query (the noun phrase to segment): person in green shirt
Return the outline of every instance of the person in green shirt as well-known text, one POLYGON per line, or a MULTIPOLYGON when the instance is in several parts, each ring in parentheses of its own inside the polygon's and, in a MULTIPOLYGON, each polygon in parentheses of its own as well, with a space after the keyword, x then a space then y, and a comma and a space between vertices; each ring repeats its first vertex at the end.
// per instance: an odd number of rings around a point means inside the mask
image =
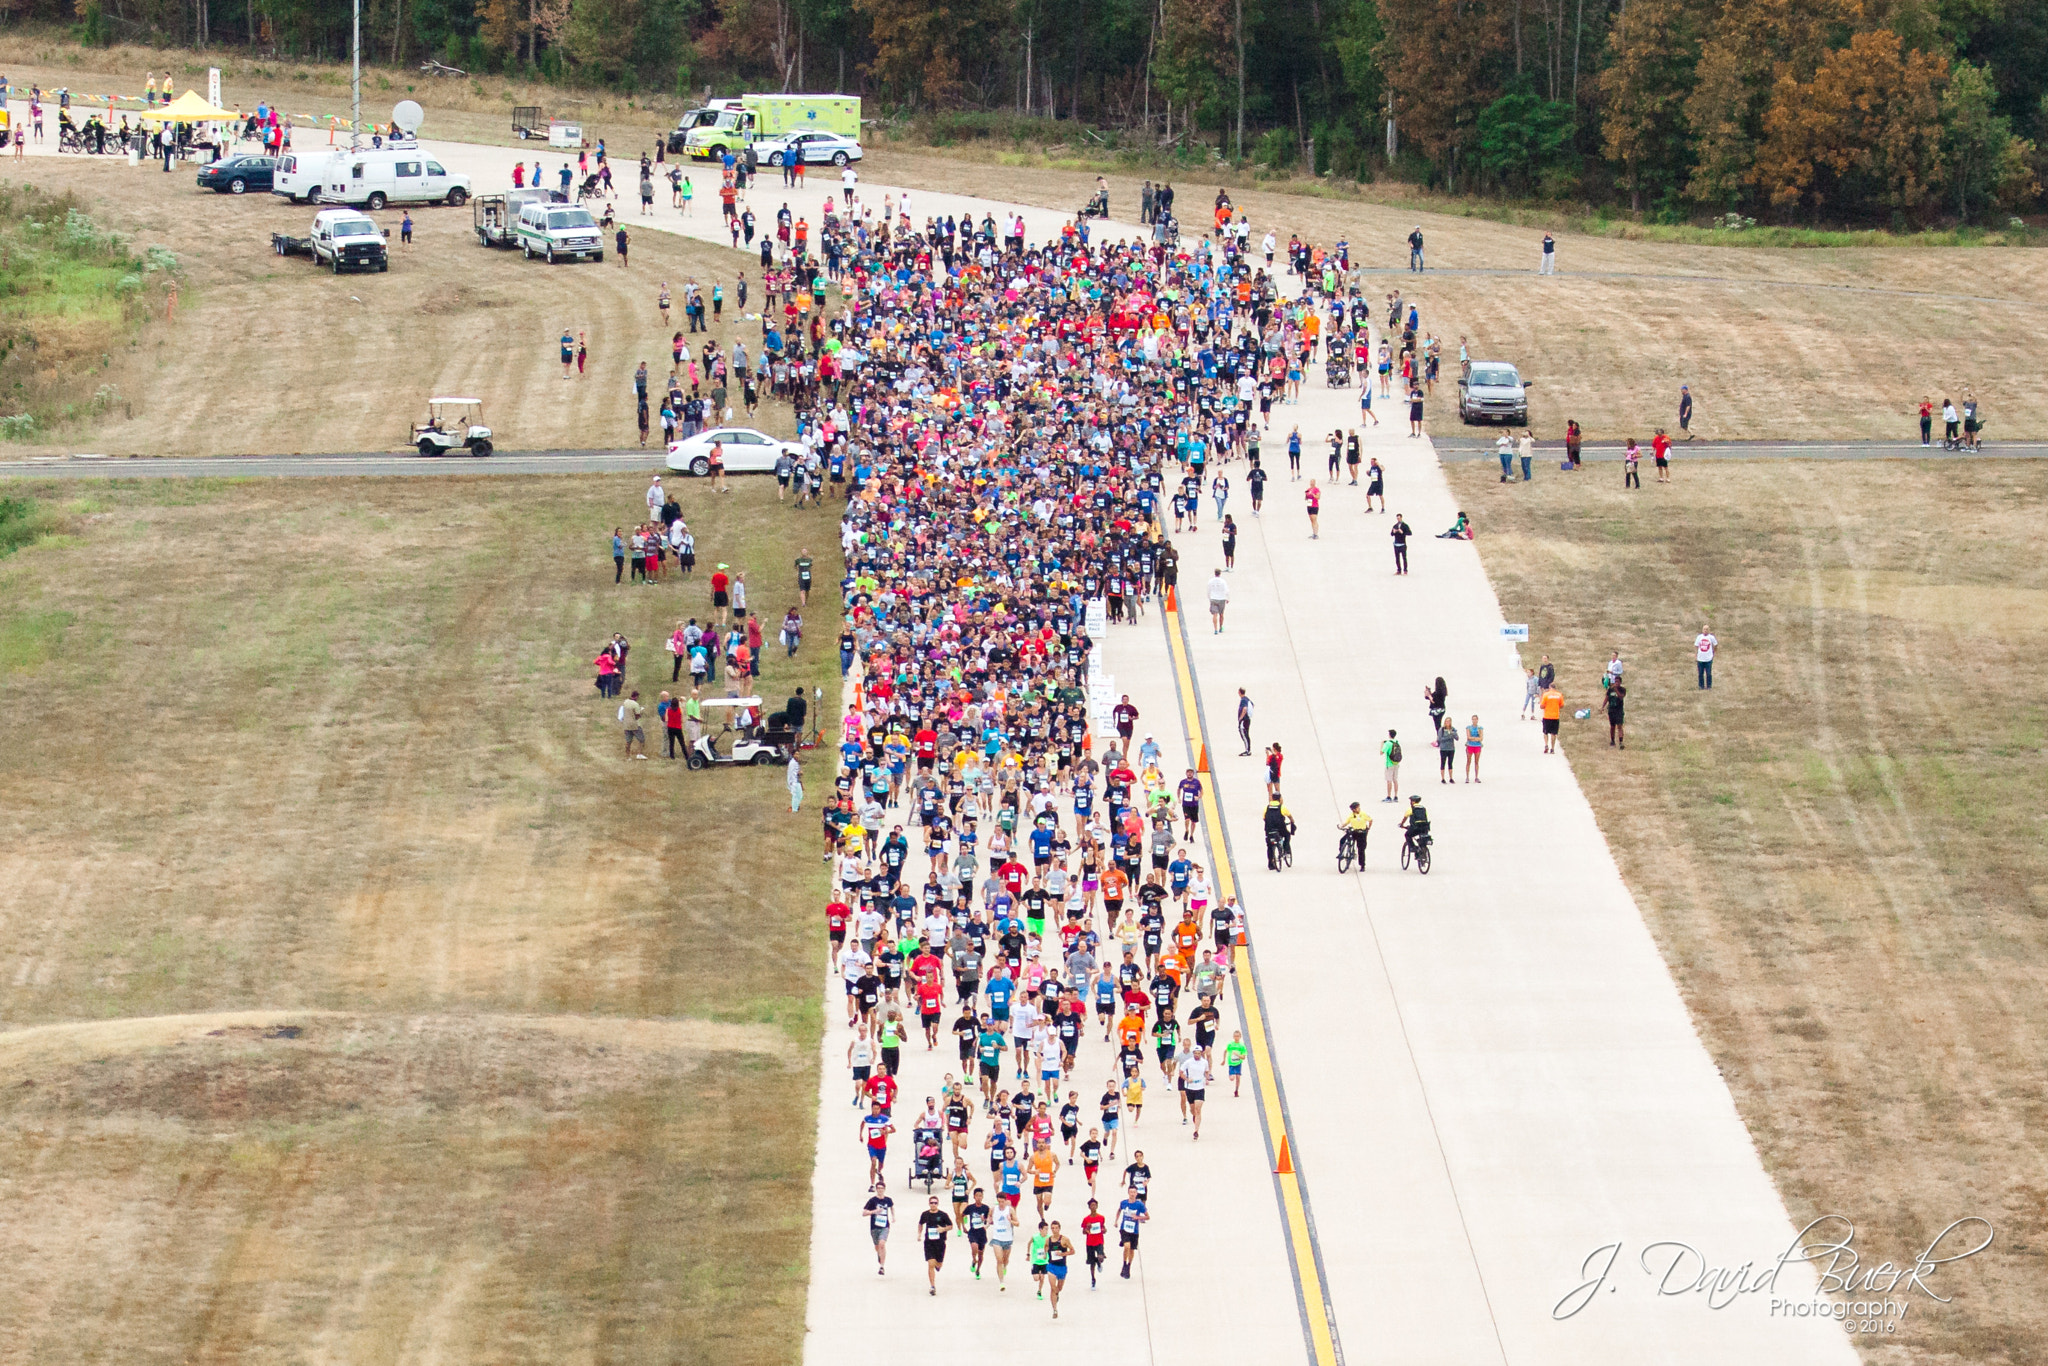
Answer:
POLYGON ((893 1077, 899 1070, 900 1050, 904 1036, 900 1014, 892 1010, 887 1012, 878 1030, 878 1043, 884 1068, 893 1077))
POLYGON ((1047 1251, 1049 1230, 1047 1222, 1040 1220, 1037 1232, 1028 1245, 1030 1267, 1037 1291, 1037 1297, 1042 1300, 1045 1296, 1045 1280, 1047 1272, 1047 1251))
POLYGON ((1241 1031, 1233 1031, 1232 1039, 1224 1048, 1224 1061, 1233 1085, 1233 1098, 1238 1097, 1240 1090, 1244 1062, 1247 1051, 1241 1037, 1241 1031))

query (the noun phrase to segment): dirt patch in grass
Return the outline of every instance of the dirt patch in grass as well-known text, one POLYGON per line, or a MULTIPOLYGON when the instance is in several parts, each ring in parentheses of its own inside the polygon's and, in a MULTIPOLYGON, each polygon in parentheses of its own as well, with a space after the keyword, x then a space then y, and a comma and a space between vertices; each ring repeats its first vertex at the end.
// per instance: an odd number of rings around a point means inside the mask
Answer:
POLYGON ((1568 725, 1567 753, 1797 1224, 1831 1212, 1856 1221, 1864 1264, 1905 1263, 1955 1218, 1982 1216, 1998 1230, 1993 1247, 1941 1277, 1947 1306, 1916 1296, 1904 1328, 1867 1353, 1874 1362, 2048 1362, 2048 1105, 2037 1082, 2048 1062, 2048 798, 2041 781, 2048 716, 2038 677, 2048 579, 2040 551, 2048 471, 2023 463, 1681 463, 1674 485, 1624 492, 1614 468, 1504 487, 1478 463, 1447 466, 1509 619, 1530 622, 1529 662, 1550 655, 1572 705, 1594 707, 1594 719, 1568 725), (1628 749, 1607 747, 1597 679, 1612 647, 1628 662, 1628 749), (1722 644, 1713 691, 1696 688, 1690 642, 1709 621, 1722 644))
MULTIPOLYGON (((635 642, 627 676, 649 705, 668 684, 665 632, 709 606, 704 579, 614 587, 608 535, 640 507, 645 475, 373 481, 139 481, 23 488, 67 528, 0 561, 0 642, 37 638, 0 676, 0 791, 0 1095, 0 1250, 27 1270, 16 1300, 36 1310, 0 1325, 0 1358, 38 1361, 433 1358, 489 1361, 794 1360, 800 1349, 818 1024, 815 908, 823 888, 812 814, 791 818, 778 769, 691 773, 658 757, 630 764, 586 662, 615 629, 635 642)), ((764 614, 793 604, 796 547, 831 548, 833 515, 778 506, 770 481, 745 479, 725 498, 686 481, 679 492, 706 561, 743 567, 764 614)), ((764 661, 763 694, 835 685, 836 604, 821 594, 806 612, 810 648, 764 661)))

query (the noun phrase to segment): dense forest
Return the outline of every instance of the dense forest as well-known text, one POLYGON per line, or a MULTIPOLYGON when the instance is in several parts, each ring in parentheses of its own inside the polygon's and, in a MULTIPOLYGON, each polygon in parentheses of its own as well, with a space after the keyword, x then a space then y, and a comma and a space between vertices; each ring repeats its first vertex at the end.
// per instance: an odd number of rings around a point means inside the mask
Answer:
MULTIPOLYGON (((1072 142, 1185 151, 1357 180, 1391 175, 1454 191, 1614 202, 1665 220, 1737 213, 1772 222, 1840 221, 1899 226, 2008 213, 2036 199, 2037 147, 2048 126, 2048 0, 1311 0, 364 0, 366 57, 397 65, 432 57, 469 70, 524 71, 552 81, 679 93, 843 89, 865 95, 871 116, 918 115, 935 129, 973 130, 1007 118, 1071 121, 1072 142)), ((74 23, 85 42, 169 41, 316 57, 347 55, 349 0, 185 0, 0 0, 0 14, 74 23)))

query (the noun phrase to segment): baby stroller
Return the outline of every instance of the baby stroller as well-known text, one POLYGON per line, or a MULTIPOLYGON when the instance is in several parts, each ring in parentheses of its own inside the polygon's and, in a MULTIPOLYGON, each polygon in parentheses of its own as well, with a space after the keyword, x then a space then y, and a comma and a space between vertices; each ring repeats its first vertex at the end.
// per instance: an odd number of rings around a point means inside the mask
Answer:
POLYGON ((1326 383, 1329 388, 1347 388, 1351 382, 1351 365, 1348 357, 1338 351, 1333 351, 1329 357, 1326 367, 1326 383))
POLYGON ((1099 189, 1079 212, 1077 217, 1086 218, 1107 218, 1109 214, 1108 193, 1099 189))
POLYGON ((944 1178, 942 1137, 940 1128, 919 1126, 913 1129, 912 1156, 909 1183, 924 1182, 928 1195, 944 1178))
POLYGON ((602 197, 604 192, 600 177, 596 174, 589 174, 584 178, 577 191, 577 202, 581 202, 586 199, 602 197))

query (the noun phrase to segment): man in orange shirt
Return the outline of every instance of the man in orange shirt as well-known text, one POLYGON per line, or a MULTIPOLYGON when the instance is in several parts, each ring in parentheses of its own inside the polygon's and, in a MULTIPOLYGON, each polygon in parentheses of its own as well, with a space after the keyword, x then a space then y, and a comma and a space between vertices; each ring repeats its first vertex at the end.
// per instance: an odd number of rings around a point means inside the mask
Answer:
POLYGON ((1040 1146, 1033 1153, 1028 1164, 1033 1179, 1033 1191, 1039 1217, 1044 1219, 1051 1199, 1060 1161, 1055 1151, 1049 1146, 1040 1146))
POLYGON ((1107 915, 1109 931, 1113 934, 1117 926, 1129 883, 1128 876, 1121 867, 1112 864, 1100 877, 1100 889, 1103 896, 1107 915))
POLYGON ((1560 724, 1565 698, 1554 681, 1541 695, 1540 700, 1544 741, 1544 753, 1548 754, 1556 751, 1559 742, 1560 724))

